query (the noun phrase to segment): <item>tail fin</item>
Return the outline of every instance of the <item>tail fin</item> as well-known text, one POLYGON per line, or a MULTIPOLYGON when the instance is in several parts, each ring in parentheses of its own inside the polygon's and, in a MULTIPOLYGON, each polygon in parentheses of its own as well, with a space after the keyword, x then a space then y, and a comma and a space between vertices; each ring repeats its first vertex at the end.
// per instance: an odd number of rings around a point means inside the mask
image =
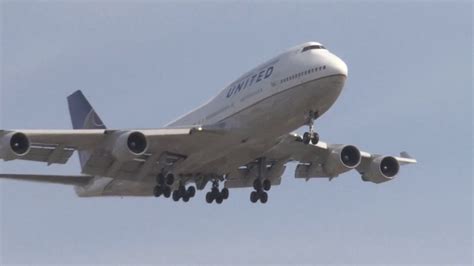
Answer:
POLYGON ((70 114, 72 123, 74 129, 104 129, 106 128, 104 124, 83 94, 80 90, 79 90, 67 97, 69 109, 70 114))
MULTIPOLYGON (((104 124, 83 94, 80 90, 78 90, 67 97, 69 110, 70 115, 73 129, 104 129, 106 128, 104 124)), ((79 157, 82 168, 91 156, 90 152, 84 151, 79 151, 79 157)))

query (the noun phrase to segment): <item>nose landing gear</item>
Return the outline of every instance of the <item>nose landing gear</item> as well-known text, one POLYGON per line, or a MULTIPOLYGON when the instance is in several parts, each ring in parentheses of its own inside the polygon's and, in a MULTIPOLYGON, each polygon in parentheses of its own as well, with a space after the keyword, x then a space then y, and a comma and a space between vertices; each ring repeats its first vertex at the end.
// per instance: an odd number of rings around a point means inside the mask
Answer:
POLYGON ((310 142, 314 145, 316 145, 319 141, 319 134, 316 132, 314 132, 314 119, 315 121, 318 117, 319 116, 317 112, 311 111, 309 111, 308 116, 308 121, 307 123, 309 127, 309 131, 304 133, 303 136, 303 140, 302 140, 304 144, 309 144, 310 142))

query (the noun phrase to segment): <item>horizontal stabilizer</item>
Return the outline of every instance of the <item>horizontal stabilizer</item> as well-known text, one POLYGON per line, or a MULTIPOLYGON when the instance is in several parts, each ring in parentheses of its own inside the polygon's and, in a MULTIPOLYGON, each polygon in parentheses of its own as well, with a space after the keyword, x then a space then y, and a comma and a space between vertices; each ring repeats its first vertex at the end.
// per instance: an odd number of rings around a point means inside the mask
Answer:
POLYGON ((90 182, 91 179, 93 179, 93 176, 88 176, 82 175, 74 176, 52 175, 41 175, 19 174, 0 174, 0 178, 16 180, 30 181, 37 182, 51 183, 69 185, 85 185, 90 182))

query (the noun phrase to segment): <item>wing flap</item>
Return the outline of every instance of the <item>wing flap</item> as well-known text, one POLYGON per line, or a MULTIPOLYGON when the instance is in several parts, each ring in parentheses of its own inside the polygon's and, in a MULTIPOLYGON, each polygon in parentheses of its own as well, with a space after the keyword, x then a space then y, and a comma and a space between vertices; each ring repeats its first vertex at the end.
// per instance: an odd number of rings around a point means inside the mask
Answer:
POLYGON ((30 161, 45 162, 49 164, 47 165, 54 164, 65 164, 69 159, 72 155, 75 149, 59 146, 32 146, 30 152, 20 159, 30 161))
POLYGON ((85 185, 89 183, 94 177, 93 176, 77 175, 79 176, 53 175, 43 175, 21 174, 0 174, 0 178, 16 180, 25 181, 41 182, 46 183, 50 183, 68 185, 85 185))

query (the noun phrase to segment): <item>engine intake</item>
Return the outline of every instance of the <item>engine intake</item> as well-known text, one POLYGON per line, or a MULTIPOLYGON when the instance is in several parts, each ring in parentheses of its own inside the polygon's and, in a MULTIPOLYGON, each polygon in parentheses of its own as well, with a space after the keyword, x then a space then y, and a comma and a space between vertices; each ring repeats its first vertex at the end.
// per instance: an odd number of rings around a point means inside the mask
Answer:
POLYGON ((361 156, 360 152, 358 148, 352 145, 335 145, 330 148, 330 152, 328 157, 324 165, 324 170, 328 176, 336 176, 340 174, 348 171, 356 167, 360 164, 361 160, 361 156))
POLYGON ((385 182, 391 180, 398 174, 400 167, 399 163, 395 157, 389 156, 379 156, 374 158, 370 164, 367 171, 366 170, 362 176, 363 181, 370 181, 374 183, 380 183, 385 182))
POLYGON ((399 164, 397 160, 393 157, 389 156, 383 158, 380 164, 380 170, 382 174, 386 177, 391 178, 398 174, 399 170, 399 164))
POLYGON ((0 144, 1 144, 0 149, 0 157, 6 160, 11 160, 20 157, 24 156, 29 153, 30 149, 30 141, 28 137, 24 133, 18 132, 11 132, 2 137, 0 144))
POLYGON ((123 133, 117 137, 113 145, 112 154, 117 160, 122 161, 127 161, 131 160, 136 157, 144 154, 148 147, 148 143, 146 137, 143 133, 136 131, 128 132, 123 133))
POLYGON ((356 147, 351 145, 347 145, 341 150, 340 157, 341 162, 347 167, 349 168, 353 168, 359 165, 359 164, 361 160, 361 156, 360 152, 356 147))
POLYGON ((147 142, 146 138, 143 133, 139 132, 133 132, 131 133, 130 133, 127 139, 127 146, 129 150, 133 153, 137 155, 141 155, 142 154, 146 151, 147 147, 147 142))

